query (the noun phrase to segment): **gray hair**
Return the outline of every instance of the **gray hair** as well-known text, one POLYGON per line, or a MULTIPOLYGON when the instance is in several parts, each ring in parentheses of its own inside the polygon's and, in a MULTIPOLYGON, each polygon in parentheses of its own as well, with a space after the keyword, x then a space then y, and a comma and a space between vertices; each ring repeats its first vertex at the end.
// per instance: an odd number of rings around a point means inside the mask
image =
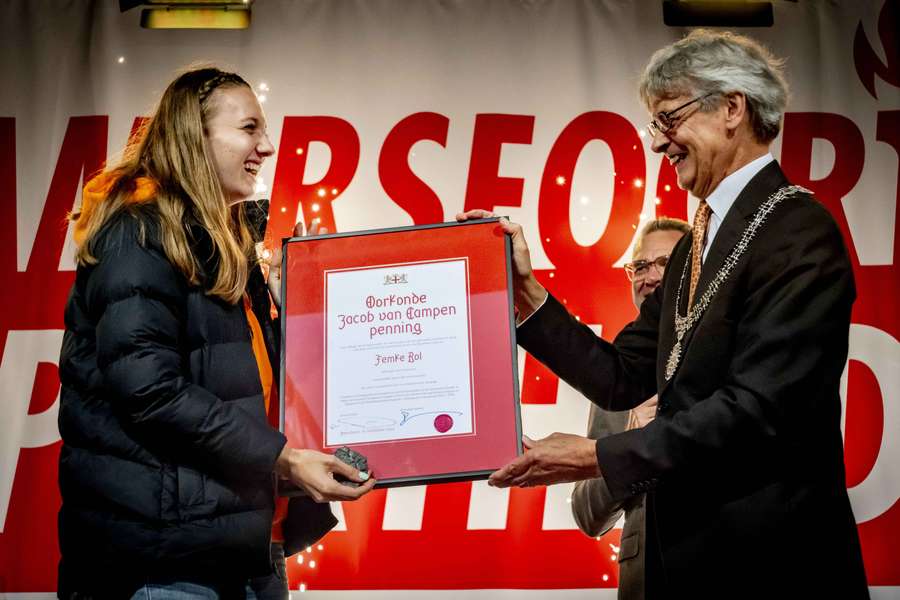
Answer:
POLYGON ((723 95, 734 92, 742 93, 747 101, 753 133, 760 142, 770 142, 778 135, 788 98, 788 87, 783 74, 783 60, 775 58, 767 49, 753 39, 731 33, 696 29, 679 41, 659 50, 652 56, 639 81, 639 96, 648 108, 654 99, 682 96, 709 95, 700 102, 701 110, 708 111, 720 105, 723 95))
POLYGON ((676 231, 685 234, 691 231, 692 228, 690 224, 683 220, 664 216, 662 216, 648 222, 642 229, 634 245, 632 255, 635 256, 640 252, 644 240, 647 235, 655 232, 666 231, 676 231))

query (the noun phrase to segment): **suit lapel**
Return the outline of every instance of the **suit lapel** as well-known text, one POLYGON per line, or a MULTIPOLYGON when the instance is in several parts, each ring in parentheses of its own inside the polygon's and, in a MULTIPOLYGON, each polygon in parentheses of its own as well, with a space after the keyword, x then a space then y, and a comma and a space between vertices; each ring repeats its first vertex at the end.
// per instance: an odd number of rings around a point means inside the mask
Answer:
POLYGON ((697 288, 697 297, 703 294, 741 237, 749 221, 761 205, 774 192, 788 183, 777 162, 773 160, 751 179, 735 200, 718 230, 703 264, 697 288))
MULTIPOLYGON (((696 298, 701 297, 735 246, 739 241, 749 221, 763 202, 774 192, 789 183, 776 161, 772 161, 751 179, 735 200, 725 217, 716 234, 703 265, 697 287, 696 298)), ((661 337, 666 343, 659 346, 666 354, 659 356, 658 367, 664 371, 665 365, 675 341, 674 331, 666 331, 661 337)), ((685 360, 697 324, 682 339, 681 365, 685 360)), ((682 291, 681 304, 678 309, 683 316, 687 309, 687 288, 682 291)), ((676 278, 671 296, 672 300, 663 310, 673 311, 678 283, 676 278)), ((671 379, 660 387, 660 394, 675 378, 675 374, 671 379)), ((672 277, 680 278, 682 273, 679 269, 672 277)), ((667 328, 672 318, 666 314, 667 328)), ((685 284, 685 289, 689 280, 689 272, 685 284)), ((681 269, 683 265, 679 264, 677 268, 681 269)))

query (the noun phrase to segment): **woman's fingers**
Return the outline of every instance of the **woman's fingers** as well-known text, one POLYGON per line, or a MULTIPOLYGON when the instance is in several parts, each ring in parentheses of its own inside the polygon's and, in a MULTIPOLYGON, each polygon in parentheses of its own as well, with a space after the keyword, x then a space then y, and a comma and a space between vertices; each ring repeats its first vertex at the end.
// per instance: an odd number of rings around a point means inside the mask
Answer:
POLYGON ((281 247, 276 247, 272 249, 265 249, 263 256, 268 263, 271 269, 278 269, 278 275, 280 275, 281 262, 282 258, 282 251, 281 247))
POLYGON ((323 499, 318 501, 350 501, 358 499, 373 489, 376 479, 366 472, 362 472, 332 456, 328 458, 324 464, 328 473, 321 481, 321 486, 317 489, 318 495, 323 499), (362 485, 356 486, 348 485, 335 479, 335 475, 362 485))
POLYGON ((363 483, 369 479, 369 473, 364 474, 354 467, 345 463, 332 455, 330 465, 332 472, 345 478, 358 483, 363 483))
POLYGON ((373 488, 376 482, 374 477, 369 473, 362 472, 331 455, 316 451, 308 450, 298 450, 291 457, 291 479, 306 490, 308 495, 317 502, 355 500, 367 493, 373 488), (334 476, 362 484, 358 486, 351 486, 336 480, 334 476))
POLYGON ((333 481, 333 485, 328 495, 332 501, 352 501, 358 499, 373 489, 376 482, 375 478, 371 478, 360 486, 354 487, 333 481))

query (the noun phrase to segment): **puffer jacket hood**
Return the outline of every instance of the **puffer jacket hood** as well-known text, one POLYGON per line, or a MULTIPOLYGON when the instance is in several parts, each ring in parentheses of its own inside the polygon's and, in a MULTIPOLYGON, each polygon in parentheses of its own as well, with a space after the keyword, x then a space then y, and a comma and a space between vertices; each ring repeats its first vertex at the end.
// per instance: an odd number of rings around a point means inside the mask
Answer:
MULTIPOLYGON (((106 201, 113 186, 120 179, 120 174, 114 171, 106 171, 100 173, 86 183, 83 190, 81 208, 75 216, 73 234, 74 242, 80 246, 84 241, 90 221, 97 206, 106 201)), ((127 197, 126 203, 143 204, 150 202, 156 197, 158 187, 154 180, 147 177, 137 177, 130 182, 129 189, 130 193, 127 197)))

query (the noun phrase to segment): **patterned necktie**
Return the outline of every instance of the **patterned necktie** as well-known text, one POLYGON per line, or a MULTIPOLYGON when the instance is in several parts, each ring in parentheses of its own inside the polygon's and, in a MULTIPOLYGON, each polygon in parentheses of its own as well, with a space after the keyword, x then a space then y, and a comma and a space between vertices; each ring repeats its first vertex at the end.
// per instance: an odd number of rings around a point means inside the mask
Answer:
POLYGON ((705 200, 701 200, 694 217, 692 229, 692 254, 691 273, 688 304, 688 309, 692 307, 695 292, 700 276, 702 255, 707 229, 711 209, 705 200))

